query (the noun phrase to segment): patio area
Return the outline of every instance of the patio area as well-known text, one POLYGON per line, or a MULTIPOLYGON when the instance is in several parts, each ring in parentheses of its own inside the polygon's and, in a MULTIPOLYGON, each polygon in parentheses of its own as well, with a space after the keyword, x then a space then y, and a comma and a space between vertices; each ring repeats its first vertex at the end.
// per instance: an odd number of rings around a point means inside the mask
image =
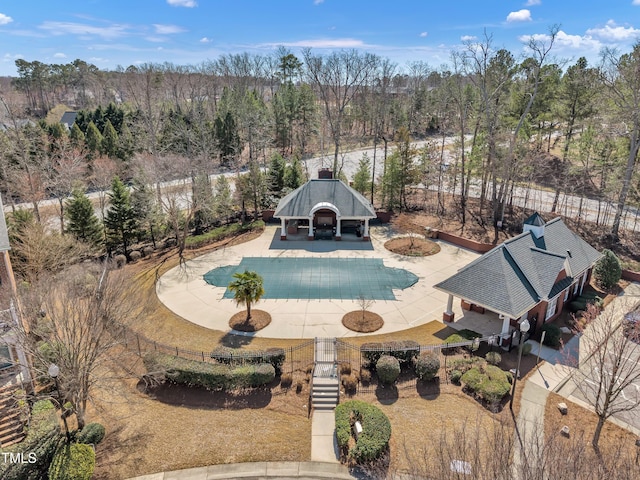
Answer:
MULTIPOLYGON (((233 299, 225 298, 226 286, 211 286, 204 279, 204 275, 215 268, 240 264, 245 257, 301 258, 306 257, 329 259, 381 259, 385 267, 407 270, 418 278, 418 282, 403 290, 393 289, 395 300, 378 300, 368 309, 384 317, 384 326, 375 334, 400 331, 436 320, 441 322, 448 295, 433 289, 433 285, 450 276, 463 266, 478 257, 476 253, 442 242, 440 253, 426 257, 406 257, 387 251, 383 244, 391 237, 387 227, 375 227, 371 229, 371 242, 357 241, 336 241, 280 240, 278 227, 268 225, 263 234, 253 241, 208 253, 170 270, 159 279, 156 290, 161 301, 176 314, 193 323, 216 330, 229 331, 228 322, 231 316, 243 309, 233 299)), ((340 321, 345 313, 359 309, 357 300, 288 298, 284 299, 264 299, 253 307, 271 313, 272 323, 262 330, 248 335, 271 338, 300 338, 357 336, 361 335, 345 328, 340 321)), ((453 328, 470 328, 462 315, 457 316, 453 328)), ((477 326, 471 329, 479 331, 477 326)))

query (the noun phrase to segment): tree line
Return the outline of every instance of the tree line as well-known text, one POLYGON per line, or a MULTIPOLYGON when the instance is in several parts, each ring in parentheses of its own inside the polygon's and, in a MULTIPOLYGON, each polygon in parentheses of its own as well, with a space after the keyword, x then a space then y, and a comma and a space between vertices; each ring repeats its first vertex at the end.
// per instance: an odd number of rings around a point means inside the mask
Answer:
MULTIPOLYGON (((640 178, 637 167, 640 131, 640 43, 627 54, 605 49, 597 66, 580 57, 573 65, 552 56, 558 27, 551 27, 548 36, 529 40, 526 57, 518 59, 509 50, 495 48, 490 34, 451 53, 450 64, 436 68, 417 60, 402 67, 381 56, 345 49, 322 55, 306 48, 299 58, 284 47, 271 55, 231 54, 198 65, 146 64, 104 72, 80 60, 62 66, 17 60, 18 74, 11 91, 1 93, 6 127, 0 134, 0 188, 10 204, 31 202, 36 220, 40 219, 39 206, 46 197, 58 198, 61 226, 64 219, 64 199, 70 197, 75 186, 106 193, 115 177, 152 187, 160 182, 188 178, 195 193, 188 202, 206 201, 214 194, 209 175, 223 171, 246 171, 242 180, 231 183, 242 191, 238 202, 257 212, 278 198, 265 176, 276 152, 298 172, 302 160, 315 153, 327 156, 337 177, 349 180, 381 208, 397 211, 431 206, 439 216, 456 216, 463 226, 472 218, 484 226, 504 224, 517 189, 525 190, 525 209, 538 188, 553 190, 552 212, 561 212, 569 195, 580 199, 577 217, 587 218, 586 199, 598 200, 597 223, 609 223, 612 240, 617 239, 626 208, 640 203, 640 178), (345 176, 344 153, 352 147, 374 144, 373 157, 363 157, 352 179, 345 176), (61 103, 79 112, 69 132, 45 114, 61 103), (428 140, 420 149, 412 140, 428 140), (453 206, 444 201, 447 194, 453 195, 453 206)), ((194 232, 208 228, 200 219, 207 208, 193 207, 194 232)), ((173 208, 168 200, 156 194, 155 205, 164 215, 173 208)))

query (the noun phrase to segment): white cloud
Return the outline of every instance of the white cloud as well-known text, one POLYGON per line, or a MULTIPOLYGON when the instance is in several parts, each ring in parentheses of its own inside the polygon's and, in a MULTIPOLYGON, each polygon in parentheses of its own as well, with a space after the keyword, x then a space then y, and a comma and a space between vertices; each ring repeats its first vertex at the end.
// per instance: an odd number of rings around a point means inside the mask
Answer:
POLYGON ((530 21, 532 20, 530 11, 526 9, 522 9, 515 12, 510 12, 505 20, 510 23, 513 22, 517 22, 530 21))
POLYGON ((54 58, 67 58, 66 54, 58 52, 53 55, 54 58))
POLYGON ((423 37, 423 38, 428 36, 428 32, 424 31, 426 32, 422 32, 418 35, 421 37, 423 37))
POLYGON ((125 36, 129 34, 127 25, 114 24, 106 27, 100 27, 84 24, 69 22, 60 22, 46 21, 38 27, 52 35, 58 36, 70 34, 81 35, 98 36, 102 38, 111 40, 125 36))
POLYGON ((155 33, 161 35, 165 35, 172 34, 181 33, 185 31, 183 28, 173 25, 172 25, 153 24, 153 25, 155 29, 155 33))
MULTIPOLYGON (((525 6, 532 6, 539 5, 541 4, 541 0, 527 0, 525 6)), ((640 0, 636 0, 639 1, 640 1, 640 0)))
POLYGON ((204 37, 199 40, 200 43, 208 43, 212 42, 212 40, 206 37, 204 37))
MULTIPOLYGON (((586 34, 605 41, 614 42, 633 40, 640 37, 640 29, 636 29, 630 26, 627 27, 618 25, 612 20, 609 20, 604 27, 598 27, 587 30, 586 34)), ((640 4, 640 0, 637 0, 639 5, 640 4)))
POLYGON ((477 39, 477 37, 472 35, 464 35, 460 37, 460 39, 462 42, 466 42, 473 41, 477 39))
POLYGON ((261 46, 272 47, 276 47, 281 45, 287 47, 298 47, 302 48, 306 47, 323 49, 324 48, 330 49, 333 48, 355 48, 364 47, 367 45, 360 40, 348 38, 342 39, 327 39, 303 40, 292 42, 288 42, 282 43, 282 42, 271 44, 264 44, 261 46))
POLYGON ((5 25, 13 21, 14 20, 10 17, 4 14, 0 13, 0 25, 5 25))
POLYGON ((633 0, 632 5, 639 6, 640 4, 640 0, 633 0))
POLYGON ((197 2, 194 0, 167 0, 167 3, 172 6, 176 7, 180 7, 193 8, 197 6, 197 2))
POLYGON ((323 0, 315 0, 313 1, 314 5, 319 5, 323 3, 325 1, 323 0))

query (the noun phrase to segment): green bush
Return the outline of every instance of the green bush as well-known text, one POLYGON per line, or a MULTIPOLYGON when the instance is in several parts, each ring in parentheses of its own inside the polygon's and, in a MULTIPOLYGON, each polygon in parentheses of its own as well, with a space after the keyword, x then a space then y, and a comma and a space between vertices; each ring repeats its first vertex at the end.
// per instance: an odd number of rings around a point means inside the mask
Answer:
POLYGON ((416 374, 421 380, 430 381, 436 377, 440 368, 440 360, 438 354, 432 351, 427 351, 422 353, 415 359, 415 368, 416 374))
POLYGON ((459 385, 460 384, 460 380, 464 373, 459 370, 452 370, 450 373, 450 378, 452 383, 459 385))
POLYGON ((468 358, 456 358, 449 362, 448 363, 447 368, 450 370, 458 370, 463 373, 464 373, 473 367, 484 363, 484 359, 477 357, 470 357, 468 358))
POLYGON ((164 372, 167 379, 175 383, 202 387, 212 390, 224 390, 236 388, 256 387, 270 383, 275 379, 275 370, 272 364, 250 364, 235 367, 231 365, 206 363, 185 359, 171 355, 154 352, 146 355, 144 361, 147 370, 151 372, 164 372))
MULTIPOLYGON (((452 344, 471 341, 476 338, 480 338, 483 336, 477 332, 467 329, 463 329, 447 337, 444 341, 445 344, 452 344)), ((469 350, 471 349, 471 345, 466 347, 455 347, 443 348, 443 353, 447 354, 454 353, 460 348, 465 348, 469 350)))
POLYGON ((376 365, 379 358, 384 355, 388 355, 396 358, 402 363, 407 363, 412 361, 420 354, 420 347, 417 342, 410 340, 403 341, 397 341, 377 343, 366 343, 361 346, 361 351, 363 356, 372 366, 376 365))
POLYGON ((265 350, 248 350, 218 346, 211 354, 211 358, 220 363, 231 365, 239 365, 250 364, 269 363, 273 366, 277 375, 281 374, 282 369, 286 356, 285 350, 281 348, 269 348, 265 350))
POLYGON ((348 457, 358 463, 369 462, 376 459, 387 450, 391 434, 391 425, 389 419, 380 409, 373 405, 361 401, 353 400, 338 405, 335 410, 335 421, 337 441, 340 449, 347 449, 351 438, 352 426, 355 421, 360 421, 362 428, 362 432, 358 437, 354 446, 348 451, 348 457))
POLYGON ((382 355, 378 360, 376 364, 376 371, 379 379, 382 383, 387 384, 393 384, 399 376, 401 370, 399 360, 393 356, 387 355, 382 355))
POLYGON ((0 477, 4 480, 40 480, 46 477, 48 468, 55 453, 60 439, 60 428, 58 418, 53 404, 48 400, 41 400, 34 404, 31 411, 31 418, 25 439, 16 445, 0 449, 2 453, 34 453, 35 463, 22 463, 0 462, 0 477))
POLYGON ((95 451, 88 445, 80 443, 70 444, 64 443, 56 452, 49 468, 49 480, 88 480, 92 477, 95 466, 95 451))
POLYGON ((543 343, 544 345, 556 348, 560 346, 561 335, 562 333, 560 329, 556 324, 548 323, 543 325, 541 329, 541 333, 546 331, 545 337, 543 343))
POLYGON ((615 286, 620 281, 622 274, 622 267, 619 259, 610 249, 603 249, 603 256, 595 263, 593 270, 594 279, 597 285, 605 290, 609 290, 615 286))
POLYGON ((490 364, 493 365, 498 365, 502 360, 501 355, 497 352, 489 351, 485 356, 486 361, 490 364))
POLYGON ((77 443, 92 444, 97 445, 102 441, 105 435, 105 429, 103 425, 99 423, 89 423, 81 430, 77 437, 77 443))
POLYGON ((195 249, 224 239, 228 237, 257 229, 264 228, 265 224, 261 219, 253 222, 243 224, 237 223, 222 226, 200 235, 196 235, 185 238, 185 247, 188 249, 195 249))
POLYGON ((472 368, 462 375, 460 381, 479 398, 493 406, 502 400, 507 393, 509 393, 510 385, 506 372, 495 366, 491 365, 487 365, 483 368, 477 367, 472 368))
POLYGON ((356 392, 357 387, 358 383, 358 379, 356 375, 352 373, 346 374, 341 377, 341 382, 344 388, 346 393, 352 394, 356 392))

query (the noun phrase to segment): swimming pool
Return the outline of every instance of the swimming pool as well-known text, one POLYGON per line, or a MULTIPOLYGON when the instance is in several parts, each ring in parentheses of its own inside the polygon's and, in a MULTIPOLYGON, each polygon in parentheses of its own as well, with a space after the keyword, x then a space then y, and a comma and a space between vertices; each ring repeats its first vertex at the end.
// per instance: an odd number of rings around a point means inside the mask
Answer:
MULTIPOLYGON (((386 267, 381 259, 367 258, 259 257, 244 257, 239 264, 215 268, 204 275, 204 279, 208 284, 219 287, 227 287, 236 272, 255 271, 263 277, 265 294, 262 298, 267 299, 332 299, 353 300, 363 297, 376 300, 396 300, 393 290, 400 290, 413 286, 418 280, 418 276, 404 269, 386 267)), ((227 289, 223 298, 233 298, 233 293, 227 289)))

